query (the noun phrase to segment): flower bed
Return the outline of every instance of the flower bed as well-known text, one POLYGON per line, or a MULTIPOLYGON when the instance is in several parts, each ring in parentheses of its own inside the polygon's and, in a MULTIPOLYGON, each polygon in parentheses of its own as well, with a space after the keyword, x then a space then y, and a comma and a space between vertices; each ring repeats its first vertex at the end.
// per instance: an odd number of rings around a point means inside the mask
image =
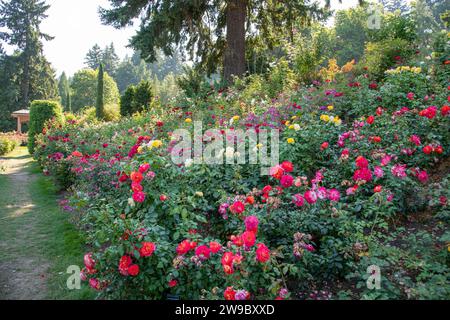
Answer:
POLYGON ((85 231, 91 253, 86 254, 82 278, 103 297, 127 299, 164 299, 167 294, 175 294, 185 299, 286 299, 299 296, 291 294, 318 288, 329 282, 340 282, 376 262, 375 247, 385 239, 396 219, 429 208, 448 225, 448 186, 442 176, 435 186, 429 184, 430 176, 436 165, 449 158, 449 88, 432 87, 419 69, 405 69, 401 72, 388 72, 384 83, 374 83, 366 77, 349 77, 285 93, 269 107, 258 108, 240 101, 239 93, 232 90, 210 95, 191 104, 196 106, 189 109, 172 108, 168 111, 155 111, 114 124, 87 126, 71 121, 63 126, 50 125, 38 139, 35 155, 46 173, 55 175, 63 186, 75 190, 65 209, 80 213, 80 225, 85 231), (261 176, 259 166, 250 164, 209 166, 188 161, 182 166, 171 162, 170 154, 176 142, 172 133, 180 127, 192 130, 193 120, 202 120, 206 128, 231 129, 275 129, 280 131, 280 164, 270 169, 270 176, 261 176))

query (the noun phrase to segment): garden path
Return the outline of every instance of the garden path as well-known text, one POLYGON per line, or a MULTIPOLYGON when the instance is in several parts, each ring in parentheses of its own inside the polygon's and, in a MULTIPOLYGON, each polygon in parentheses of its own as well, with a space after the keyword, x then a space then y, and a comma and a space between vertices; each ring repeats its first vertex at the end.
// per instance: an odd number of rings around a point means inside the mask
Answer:
POLYGON ((46 276, 49 265, 46 261, 40 245, 40 240, 47 236, 36 227, 39 217, 40 210, 35 210, 36 205, 32 199, 29 186, 37 177, 28 169, 33 160, 25 148, 18 148, 7 157, 0 158, 0 300, 33 300, 44 299, 47 295, 46 276))

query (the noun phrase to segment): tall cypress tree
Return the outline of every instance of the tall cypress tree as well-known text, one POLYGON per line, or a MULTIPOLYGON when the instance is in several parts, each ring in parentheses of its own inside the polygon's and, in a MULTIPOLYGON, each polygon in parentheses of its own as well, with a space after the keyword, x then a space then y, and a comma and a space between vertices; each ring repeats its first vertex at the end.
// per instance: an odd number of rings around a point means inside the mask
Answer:
POLYGON ((59 92, 59 94, 61 98, 61 103, 64 108, 66 111, 70 110, 68 98, 69 94, 69 83, 66 75, 64 71, 60 77, 58 86, 59 92))
POLYGON ((99 120, 103 120, 105 115, 104 108, 104 76, 103 65, 101 62, 99 66, 98 79, 97 90, 96 111, 96 115, 99 120))
POLYGON ((30 100, 42 98, 57 98, 57 92, 56 82, 54 78, 54 73, 50 65, 43 55, 42 46, 42 40, 50 41, 54 38, 40 31, 40 23, 47 17, 46 12, 50 6, 43 1, 39 0, 0 0, 0 28, 6 28, 0 34, 0 39, 19 50, 19 60, 21 72, 20 83, 20 104, 22 108, 28 108, 30 100))

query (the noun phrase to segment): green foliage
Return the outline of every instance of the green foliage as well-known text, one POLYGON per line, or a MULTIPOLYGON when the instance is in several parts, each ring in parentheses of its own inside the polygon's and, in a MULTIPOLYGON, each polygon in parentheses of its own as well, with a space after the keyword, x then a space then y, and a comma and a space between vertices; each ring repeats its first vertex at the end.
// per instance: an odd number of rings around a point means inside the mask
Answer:
POLYGON ((0 156, 6 155, 8 153, 14 150, 18 145, 17 141, 11 139, 0 137, 0 156))
POLYGON ((122 116, 129 116, 135 113, 141 112, 149 110, 152 101, 153 95, 151 83, 148 81, 141 81, 138 86, 129 86, 124 93, 121 98, 120 107, 120 112, 122 116))
MULTIPOLYGON (((28 109, 30 101, 38 99, 52 99, 58 97, 58 91, 53 69, 50 64, 43 55, 42 40, 48 41, 54 39, 50 36, 40 31, 40 25, 47 16, 46 12, 50 7, 43 1, 12 0, 0 2, 0 28, 6 28, 6 31, 0 33, 0 39, 4 41, 11 46, 17 49, 17 68, 15 71, 19 76, 16 83, 19 89, 19 94, 16 100, 20 103, 14 108, 28 109)), ((16 81, 10 78, 11 83, 16 81)))
POLYGON ((335 28, 336 42, 335 46, 336 52, 336 58, 339 65, 341 65, 353 59, 359 61, 362 57, 364 53, 364 47, 369 38, 369 32, 367 23, 369 15, 366 8, 362 7, 359 7, 346 10, 341 10, 337 11, 335 19, 335 28))
POLYGON ((85 63, 87 67, 91 69, 96 70, 100 67, 100 64, 103 64, 104 71, 110 75, 114 78, 116 77, 116 74, 119 63, 119 58, 115 51, 114 45, 112 42, 110 45, 105 47, 103 50, 96 44, 90 49, 86 55, 85 59, 85 63))
POLYGON ((30 109, 30 113, 29 136, 28 147, 30 154, 34 154, 36 135, 40 134, 43 131, 46 121, 53 119, 60 122, 63 120, 62 108, 58 102, 52 101, 36 100, 32 102, 30 109))
POLYGON ((104 103, 104 76, 103 65, 101 62, 99 67, 98 74, 97 93, 96 106, 96 115, 97 119, 102 120, 103 120, 105 116, 104 103))
POLYGON ((400 60, 405 61, 412 56, 415 52, 408 41, 401 39, 389 39, 378 42, 369 42, 366 47, 364 58, 362 62, 362 65, 366 66, 375 79, 381 79, 383 76, 385 71, 392 67, 400 60))
POLYGON ((128 116, 132 115, 134 98, 136 90, 136 86, 130 85, 125 91, 120 100, 120 114, 123 116, 128 116))
MULTIPOLYGON (((186 2, 181 0, 173 1, 163 1, 159 3, 149 3, 145 1, 124 1, 110 1, 112 7, 100 9, 101 18, 104 23, 119 28, 124 27, 143 14, 151 18, 145 22, 131 41, 131 45, 136 51, 140 51, 143 58, 148 62, 157 60, 158 49, 162 50, 165 55, 171 56, 178 50, 177 46, 185 45, 188 52, 192 52, 192 58, 197 57, 196 65, 210 74, 217 72, 222 64, 227 41, 225 33, 227 16, 228 11, 221 1, 214 1, 209 5, 196 1, 186 2)), ((256 1, 247 3, 248 9, 247 22, 260 26, 261 38, 265 40, 267 46, 273 48, 278 44, 280 34, 291 33, 296 22, 306 23, 315 18, 320 19, 328 16, 328 12, 314 3, 296 1, 288 5, 275 1, 256 1)), ((245 55, 245 51, 233 53, 240 58, 245 55)), ((249 29, 246 36, 250 37, 251 33, 249 29)))
MULTIPOLYGON (((74 75, 71 83, 72 97, 72 111, 76 112, 87 106, 92 106, 96 105, 97 93, 98 70, 85 69, 78 72, 74 75)), ((104 104, 118 105, 119 99, 119 92, 116 84, 113 78, 111 78, 106 72, 104 75, 104 104)))
POLYGON ((65 111, 71 111, 70 87, 69 82, 65 73, 66 72, 63 72, 59 80, 58 88, 59 90, 59 95, 61 99, 61 104, 62 106, 65 111))

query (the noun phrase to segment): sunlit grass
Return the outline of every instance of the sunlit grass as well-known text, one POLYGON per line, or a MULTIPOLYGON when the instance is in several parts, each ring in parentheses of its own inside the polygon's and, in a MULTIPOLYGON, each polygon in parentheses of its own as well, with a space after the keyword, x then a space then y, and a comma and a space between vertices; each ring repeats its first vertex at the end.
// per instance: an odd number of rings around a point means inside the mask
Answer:
POLYGON ((80 290, 68 290, 66 283, 67 279, 70 275, 66 273, 68 267, 74 265, 83 266, 84 241, 79 232, 69 221, 69 214, 59 209, 57 190, 51 178, 46 177, 39 174, 39 168, 26 153, 26 148, 19 148, 7 156, 8 159, 22 160, 25 167, 20 173, 29 172, 20 185, 13 182, 14 177, 9 172, 0 174, 0 241, 8 247, 2 247, 2 253, 0 257, 0 261, 14 260, 29 255, 38 256, 37 260, 50 266, 46 275, 47 283, 47 299, 89 299, 93 297, 92 292, 85 286, 80 290))

